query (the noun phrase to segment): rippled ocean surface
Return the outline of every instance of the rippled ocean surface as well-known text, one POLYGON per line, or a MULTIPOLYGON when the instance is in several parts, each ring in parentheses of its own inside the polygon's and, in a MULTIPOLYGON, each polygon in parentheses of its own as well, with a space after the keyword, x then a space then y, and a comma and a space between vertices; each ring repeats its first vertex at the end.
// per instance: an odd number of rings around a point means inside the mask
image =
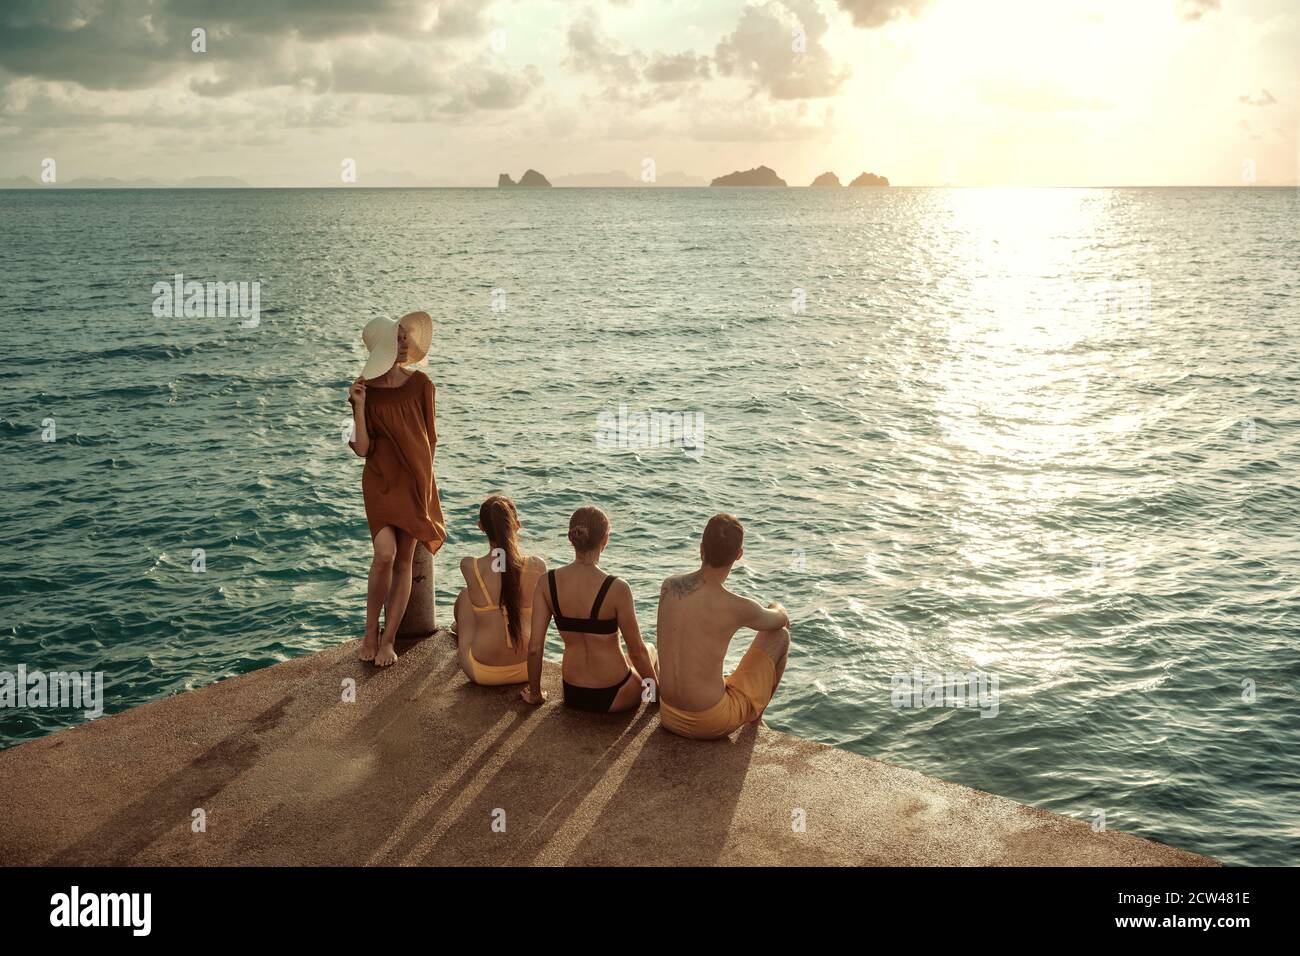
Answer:
MULTIPOLYGON (((451 539, 437 561, 443 622, 459 583, 454 559, 484 548, 473 521, 483 495, 501 489, 518 500, 527 550, 562 562, 568 512, 592 500, 610 512, 614 531, 603 566, 629 580, 650 638, 659 580, 696 563, 698 535, 711 512, 731 510, 747 525, 746 554, 732 585, 758 599, 784 601, 794 618, 791 666, 766 719, 772 726, 1061 813, 1092 819, 1236 863, 1300 863, 1300 421, 1300 203, 1291 189, 913 190, 346 190, 0 191, 0 610, 0 668, 104 670, 109 713, 356 638, 362 630, 369 547, 357 461, 342 442, 346 387, 364 361, 359 329, 369 318, 426 308, 436 320, 430 373, 438 387, 438 476, 451 539), (237 319, 154 318, 152 286, 179 273, 192 280, 260 281, 260 324, 244 329, 237 319), (600 447, 597 417, 622 406, 703 415, 703 449, 600 447), (917 670, 996 675, 999 710, 893 707, 890 677, 917 670), (206 572, 192 572, 192 549, 206 550, 206 572)), ((11 745, 83 720, 76 711, 0 709, 0 744, 11 745)))

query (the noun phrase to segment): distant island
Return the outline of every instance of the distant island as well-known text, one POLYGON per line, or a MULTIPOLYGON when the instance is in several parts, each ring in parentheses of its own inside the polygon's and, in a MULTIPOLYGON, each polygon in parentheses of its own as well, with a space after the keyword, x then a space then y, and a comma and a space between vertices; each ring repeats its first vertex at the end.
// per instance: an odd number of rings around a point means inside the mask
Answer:
MULTIPOLYGON (((788 185, 772 168, 760 166, 746 171, 736 171, 712 180, 710 186, 733 187, 784 187, 788 185)), ((865 171, 850 183, 849 187, 889 187, 889 179, 865 171)), ((827 171, 814 179, 809 188, 835 188, 843 186, 836 173, 827 171)))
POLYGON ((13 178, 0 180, 0 188, 86 188, 90 189, 173 188, 252 188, 248 183, 235 177, 223 176, 208 176, 190 177, 178 180, 160 180, 149 178, 126 180, 112 177, 100 178, 80 177, 66 182, 42 183, 25 175, 13 178))
POLYGON ((603 187, 608 188, 657 187, 700 187, 708 185, 706 180, 680 171, 672 171, 658 174, 653 181, 644 181, 621 170, 611 170, 607 172, 586 172, 557 176, 552 179, 552 186, 557 187, 603 187))
POLYGON ((775 171, 765 166, 761 166, 745 171, 738 171, 713 179, 710 185, 716 187, 786 187, 787 183, 777 175, 775 171))
POLYGON ((886 187, 890 185, 887 177, 876 175, 865 171, 850 183, 850 187, 886 187))
POLYGON ((530 168, 523 175, 518 183, 514 182, 507 173, 500 174, 498 180, 498 187, 527 188, 543 187, 550 188, 552 184, 539 172, 530 168))
MULTIPOLYGON (((848 186, 853 187, 889 187, 889 180, 883 176, 878 176, 872 173, 864 172, 852 181, 848 186)), ((811 184, 810 188, 838 187, 842 185, 835 173, 827 172, 818 176, 811 184)))

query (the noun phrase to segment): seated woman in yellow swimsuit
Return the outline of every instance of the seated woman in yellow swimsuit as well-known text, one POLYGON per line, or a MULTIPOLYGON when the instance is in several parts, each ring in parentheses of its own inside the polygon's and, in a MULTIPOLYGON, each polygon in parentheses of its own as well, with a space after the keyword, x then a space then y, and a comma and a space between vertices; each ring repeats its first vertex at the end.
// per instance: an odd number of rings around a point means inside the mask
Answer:
POLYGON ((481 685, 502 685, 528 682, 528 625, 531 614, 531 599, 537 581, 546 571, 545 562, 539 557, 522 555, 518 547, 517 532, 521 527, 513 501, 504 495, 491 495, 480 506, 478 526, 488 538, 490 552, 484 557, 464 557, 461 562, 461 571, 466 583, 457 598, 454 610, 460 666, 470 680, 481 685))

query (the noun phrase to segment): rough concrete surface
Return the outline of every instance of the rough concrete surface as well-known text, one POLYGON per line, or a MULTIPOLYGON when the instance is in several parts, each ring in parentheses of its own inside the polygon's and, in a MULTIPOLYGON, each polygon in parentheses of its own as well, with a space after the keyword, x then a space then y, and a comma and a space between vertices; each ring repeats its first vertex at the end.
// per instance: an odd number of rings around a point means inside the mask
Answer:
POLYGON ((563 708, 558 666, 546 664, 547 704, 533 709, 518 699, 518 687, 484 688, 470 684, 457 667, 452 636, 443 630, 427 641, 399 644, 400 662, 385 671, 355 660, 355 643, 277 665, 139 707, 0 752, 0 864, 370 865, 1215 865, 1213 860, 1120 832, 1093 833, 1088 824, 765 728, 746 727, 726 741, 704 743, 680 739, 660 729, 653 707, 624 715, 592 716, 563 708), (192 832, 193 810, 206 812, 206 832, 192 832), (356 680, 356 703, 342 701, 346 678, 356 680), (791 812, 805 812, 806 832, 794 832, 791 812), (492 829, 504 813, 505 832, 492 829))

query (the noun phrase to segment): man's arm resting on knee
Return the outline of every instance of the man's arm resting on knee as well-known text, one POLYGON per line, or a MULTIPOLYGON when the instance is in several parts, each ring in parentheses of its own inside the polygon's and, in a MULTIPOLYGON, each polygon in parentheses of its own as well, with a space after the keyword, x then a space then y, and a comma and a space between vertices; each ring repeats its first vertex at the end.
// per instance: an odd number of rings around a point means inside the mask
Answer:
POLYGON ((758 631, 770 631, 789 627, 790 623, 789 616, 783 607, 777 602, 772 602, 766 609, 751 599, 741 598, 740 619, 740 625, 758 631))

